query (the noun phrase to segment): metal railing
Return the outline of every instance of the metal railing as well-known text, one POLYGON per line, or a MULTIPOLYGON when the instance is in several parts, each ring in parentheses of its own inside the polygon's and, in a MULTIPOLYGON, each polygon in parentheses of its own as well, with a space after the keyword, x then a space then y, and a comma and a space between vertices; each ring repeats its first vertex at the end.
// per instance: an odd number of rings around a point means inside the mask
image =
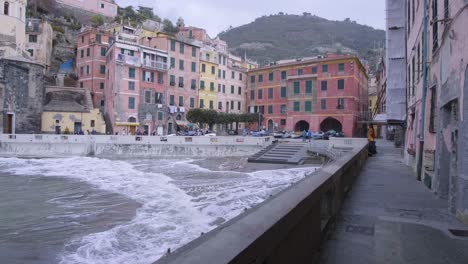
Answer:
POLYGON ((142 67, 150 68, 162 71, 167 71, 168 68, 167 63, 160 61, 153 60, 147 59, 143 59, 142 67))

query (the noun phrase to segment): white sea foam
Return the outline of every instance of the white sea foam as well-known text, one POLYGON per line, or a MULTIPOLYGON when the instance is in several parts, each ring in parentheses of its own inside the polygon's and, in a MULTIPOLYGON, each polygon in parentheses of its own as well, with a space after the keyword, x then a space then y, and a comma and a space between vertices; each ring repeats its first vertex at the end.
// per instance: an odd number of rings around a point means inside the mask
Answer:
POLYGON ((304 178, 314 168, 300 168, 248 173, 211 171, 191 163, 194 160, 164 160, 122 161, 77 157, 75 158, 26 160, 22 159, 0 159, 0 169, 18 175, 38 175, 58 177, 68 177, 84 181, 103 190, 122 194, 141 203, 142 207, 138 209, 135 218, 128 223, 117 226, 109 230, 74 239, 67 245, 62 257, 61 263, 151 263, 163 255, 168 248, 175 249, 198 237, 202 232, 206 232, 215 227, 211 223, 230 219, 240 214, 246 209, 263 201, 271 195, 304 178))

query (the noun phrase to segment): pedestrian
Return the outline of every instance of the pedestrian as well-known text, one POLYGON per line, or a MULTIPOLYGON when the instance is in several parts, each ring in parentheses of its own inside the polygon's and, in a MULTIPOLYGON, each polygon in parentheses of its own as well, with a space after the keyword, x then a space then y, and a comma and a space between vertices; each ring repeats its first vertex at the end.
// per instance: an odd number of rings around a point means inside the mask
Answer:
POLYGON ((302 135, 303 142, 305 143, 307 139, 307 131, 305 130, 303 130, 302 135))
POLYGON ((375 135, 374 129, 372 124, 370 124, 368 128, 368 140, 369 146, 368 148, 369 156, 371 156, 375 154, 377 154, 376 148, 375 135))
POLYGON ((307 133, 308 142, 310 142, 312 137, 312 133, 310 129, 307 133))

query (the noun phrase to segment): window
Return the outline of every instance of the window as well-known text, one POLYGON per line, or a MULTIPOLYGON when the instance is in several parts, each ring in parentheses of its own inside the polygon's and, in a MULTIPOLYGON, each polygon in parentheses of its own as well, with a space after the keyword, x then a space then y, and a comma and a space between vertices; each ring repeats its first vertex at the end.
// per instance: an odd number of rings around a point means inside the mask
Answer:
POLYGON ((410 34, 411 26, 411 2, 409 1, 407 1, 407 20, 408 18, 407 23, 408 35, 410 34))
POLYGON ((273 81, 274 79, 274 73, 272 72, 270 73, 269 74, 269 81, 273 81))
POLYGON ((151 92, 149 91, 145 91, 145 103, 149 104, 151 101, 151 92))
POLYGON ((230 105, 231 110, 234 110, 234 101, 231 100, 231 107, 230 105))
POLYGON ((179 50, 181 54, 184 54, 184 51, 185 47, 184 43, 179 43, 179 50))
POLYGON ((80 74, 81 76, 84 75, 84 67, 80 67, 80 74))
POLYGON ((212 66, 211 69, 211 74, 214 75, 216 74, 216 70, 215 66, 212 66))
POLYGON ((344 88, 344 79, 339 79, 337 84, 338 86, 338 88, 339 90, 343 90, 344 88))
POLYGON ((192 47, 192 57, 196 57, 196 52, 197 54, 196 50, 196 47, 192 47))
POLYGON ((241 95, 242 93, 242 87, 238 87, 238 95, 241 95))
POLYGON ((200 89, 205 89, 205 81, 201 80, 200 83, 200 89))
POLYGON ((174 95, 170 95, 170 100, 169 104, 172 106, 176 105, 175 104, 175 96, 174 95))
POLYGON ((312 67, 312 74, 317 74, 317 67, 312 67))
POLYGON ((184 97, 183 96, 179 96, 179 106, 182 107, 184 106, 184 97))
POLYGON ((299 76, 303 75, 303 69, 298 69, 298 74, 299 76))
POLYGON ((210 91, 215 91, 215 87, 214 82, 210 82, 210 91))
POLYGON ((286 80, 287 76, 287 72, 286 71, 282 71, 281 74, 281 80, 286 80))
POLYGON ((90 48, 87 48, 86 51, 86 56, 89 57, 90 55, 90 48))
POLYGON ((312 81, 308 80, 310 81, 306 81, 306 88, 305 93, 307 94, 311 94, 313 89, 313 85, 312 81))
POLYGON ((255 100, 255 91, 251 90, 253 91, 250 91, 250 98, 251 100, 255 100))
POLYGON ((326 65, 322 65, 322 71, 323 73, 327 73, 328 71, 328 65, 324 64, 326 65))
POLYGON ((218 69, 218 78, 221 78, 222 77, 222 73, 221 69, 218 69))
POLYGON ((157 92, 153 95, 155 95, 155 104, 161 104, 163 100, 163 94, 161 93, 157 93, 157 92))
POLYGON ((448 19, 450 15, 449 10, 449 0, 444 0, 444 19, 448 19))
POLYGON ((421 67, 420 69, 421 63, 421 56, 420 43, 418 44, 417 53, 417 80, 419 81, 421 74, 421 67))
POLYGON ((37 43, 37 35, 29 35, 29 42, 32 43, 37 43))
POLYGON ((222 93, 220 92, 222 91, 221 84, 218 84, 218 93, 222 93))
POLYGON ((287 112, 287 105, 281 105, 280 108, 280 112, 283 114, 287 112))
POLYGON ((293 108, 294 112, 299 112, 300 110, 300 102, 299 101, 295 101, 294 103, 294 107, 293 108))
POLYGON ((88 64, 86 67, 86 74, 89 75, 90 73, 90 68, 88 64))
POLYGON ((35 50, 31 49, 26 50, 28 51, 31 57, 34 56, 34 51, 35 50))
POLYGON ((287 125, 286 124, 286 119, 281 119, 280 121, 280 125, 283 126, 287 125))
POLYGON ((255 76, 251 76, 251 83, 255 83, 255 78, 256 80, 255 76))
POLYGON ((340 63, 339 65, 338 63, 338 71, 340 72, 344 72, 345 68, 345 64, 344 63, 340 63))
POLYGON ((239 73, 239 80, 243 80, 243 74, 241 73, 239 73))
POLYGON ((175 77, 175 75, 170 75, 170 86, 175 86, 176 82, 175 77))
POLYGON ((286 87, 281 87, 280 90, 280 94, 281 98, 286 98, 287 94, 287 90, 286 87))
POLYGON ((429 132, 432 133, 436 133, 435 125, 436 107, 437 98, 436 95, 436 86, 435 86, 431 88, 431 99, 430 104, 431 102, 430 109, 430 113, 429 128, 429 132))
POLYGON ((222 85, 222 92, 225 93, 225 87, 226 89, 225 85, 222 85))
POLYGON ((80 88, 83 88, 83 82, 80 82, 80 88))
POLYGON ((263 76, 261 73, 258 77, 258 82, 260 82, 258 83, 263 82, 263 76))
POLYGON ((103 107, 105 106, 105 101, 103 100, 100 101, 100 106, 103 107))
POLYGON ((105 74, 106 68, 106 66, 104 65, 100 65, 100 72, 101 74, 105 74))
POLYGON ((299 81, 295 81, 294 84, 294 94, 300 94, 300 83, 299 81))
POLYGON ((196 89, 196 80, 195 79, 191 79, 191 89, 196 89))
POLYGON ((194 108, 195 106, 195 100, 192 96, 190 99, 190 108, 194 108))
POLYGON ((131 79, 135 79, 135 68, 129 68, 129 78, 131 79))
POLYGON ((268 114, 273 114, 273 105, 269 105, 268 108, 268 114))
POLYGON ((107 51, 105 47, 101 47, 100 55, 102 56, 106 56, 106 51, 107 51))
POLYGON ((100 89, 103 90, 105 85, 104 82, 100 82, 100 89))
POLYGON ((260 89, 258 91, 258 99, 261 100, 263 99, 263 91, 264 90, 260 89))
POLYGON ((214 103, 211 99, 209 102, 209 107, 210 109, 214 109, 214 103))
POLYGON ((196 62, 192 62, 191 65, 191 70, 192 72, 196 72, 196 62))
POLYGON ((9 3, 7 0, 4 4, 4 15, 7 15, 8 17, 9 13, 9 3))
POLYGON ((238 105, 238 110, 241 110, 241 102, 239 100, 238 105))
POLYGON ((206 71, 206 65, 204 64, 202 64, 202 73, 205 73, 206 71))
POLYGON ((159 72, 158 73, 158 77, 157 75, 158 81, 159 84, 163 84, 164 83, 163 78, 163 73, 159 72))
POLYGON ((84 43, 84 36, 81 37, 81 42, 84 43))
POLYGON ((135 109, 135 98, 133 97, 129 97, 128 100, 128 108, 131 109, 135 109))
MULTIPOLYGON (((433 37, 432 35, 433 41, 433 53, 438 47, 438 22, 433 22, 432 25, 432 31, 433 37)), ((438 5, 437 0, 433 0, 432 3, 432 19, 433 21, 437 21, 438 19, 438 5)))
POLYGON ((338 102, 337 109, 344 109, 344 99, 342 98, 338 98, 338 102))
POLYGON ((321 108, 322 110, 326 110, 326 99, 321 99, 321 108))
POLYGON ((223 79, 226 79, 226 72, 227 71, 223 70, 223 79))
POLYGON ((222 110, 222 102, 218 102, 218 110, 222 110))
POLYGON ((102 2, 101 4, 101 8, 103 9, 104 8, 104 4, 102 2))
POLYGON ((184 69, 184 60, 179 60, 179 70, 183 71, 184 69))
POLYGON ((100 34, 96 34, 96 42, 101 43, 101 35, 100 34))
POLYGON ((311 112, 312 110, 312 106, 311 101, 306 101, 305 104, 305 112, 311 112))
POLYGON ((135 90, 135 82, 133 81, 129 81, 128 84, 128 90, 132 90, 131 91, 135 90))
POLYGON ((84 50, 82 50, 84 49, 80 50, 80 57, 83 58, 84 56, 84 50))
POLYGON ((178 86, 181 88, 185 87, 184 86, 184 77, 179 77, 179 78, 178 82, 179 80, 178 86))
POLYGON ((154 74, 153 72, 149 73, 151 72, 142 71, 142 80, 144 81, 153 83, 154 81, 154 74))
POLYGON ((235 79, 235 73, 233 70, 231 73, 231 78, 234 79, 235 79))
POLYGON ((258 109, 260 113, 264 114, 264 106, 259 106, 259 109, 258 109))
POLYGON ((327 81, 321 81, 321 90, 323 91, 327 91, 327 81))
POLYGON ((158 115, 158 120, 161 120, 159 121, 163 120, 163 112, 160 112, 159 110, 158 115))
POLYGON ((171 49, 171 51, 175 51, 176 44, 175 40, 171 40, 171 45, 170 43, 171 49))

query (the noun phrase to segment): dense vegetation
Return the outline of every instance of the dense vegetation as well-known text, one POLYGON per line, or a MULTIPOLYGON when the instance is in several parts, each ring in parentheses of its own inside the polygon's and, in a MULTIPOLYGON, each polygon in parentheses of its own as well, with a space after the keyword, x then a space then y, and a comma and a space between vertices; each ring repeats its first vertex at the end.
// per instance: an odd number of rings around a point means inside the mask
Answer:
POLYGON ((236 123, 236 128, 238 127, 238 123, 254 123, 260 120, 263 120, 263 116, 259 117, 259 113, 247 113, 243 114, 227 113, 220 113, 215 110, 209 109, 191 109, 187 114, 187 120, 193 123, 202 124, 207 124, 211 128, 215 124, 223 124, 227 126, 229 124, 236 123))
POLYGON ((220 38, 227 42, 232 52, 240 56, 246 55, 261 64, 267 64, 282 59, 312 56, 323 54, 327 52, 344 53, 353 53, 358 54, 363 60, 368 60, 371 66, 375 65, 379 54, 379 50, 383 45, 385 37, 385 32, 368 26, 360 25, 349 19, 342 21, 332 21, 305 13, 302 15, 286 15, 282 13, 275 15, 265 16, 258 18, 252 23, 235 28, 231 28, 219 34, 220 38))

